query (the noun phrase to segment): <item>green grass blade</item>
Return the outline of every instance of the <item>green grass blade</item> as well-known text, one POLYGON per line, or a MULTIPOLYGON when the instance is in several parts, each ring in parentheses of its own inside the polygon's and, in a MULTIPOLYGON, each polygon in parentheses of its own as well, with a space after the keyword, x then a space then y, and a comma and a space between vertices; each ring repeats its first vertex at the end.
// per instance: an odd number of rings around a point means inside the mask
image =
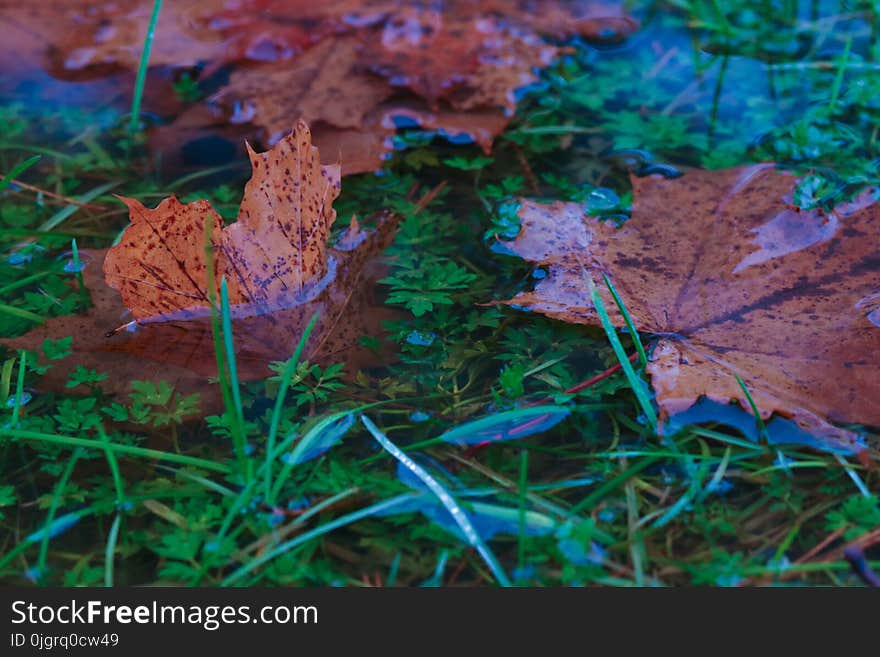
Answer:
POLYGON ((639 356, 640 363, 642 368, 646 368, 648 362, 646 352, 640 338, 639 332, 635 326, 627 309, 613 284, 607 275, 603 271, 603 279, 615 302, 620 312, 623 317, 630 336, 633 341, 639 356))
POLYGON ((723 479, 727 471, 731 458, 732 450, 729 444, 725 449, 724 454, 712 478, 706 486, 697 497, 697 501, 702 501, 717 488, 723 479))
POLYGON ((299 363, 302 353, 319 317, 320 313, 316 312, 309 321, 282 373, 279 388, 276 396, 267 442, 264 467, 264 480, 265 498, 268 503, 272 498, 272 473, 276 438, 284 402, 290 383, 299 363))
MULTIPOLYGON (((296 456, 299 451, 300 445, 308 445, 314 442, 319 435, 327 430, 335 423, 350 415, 381 405, 386 402, 374 402, 369 404, 362 405, 342 412, 333 413, 322 419, 297 441, 297 445, 291 453, 291 458, 285 459, 278 476, 274 482, 270 497, 270 504, 274 504, 278 497, 286 481, 297 464, 296 456)), ((284 441, 289 446, 295 439, 294 435, 284 441)), ((288 448, 276 450, 276 458, 288 448)))
MULTIPOLYGON (((65 220, 81 209, 82 205, 75 205, 71 204, 66 206, 51 216, 51 217, 38 227, 38 232, 51 232, 65 220)), ((118 186, 119 182, 113 181, 100 185, 75 199, 79 202, 84 203, 88 203, 118 186)))
POLYGON ((108 536, 105 554, 104 585, 112 588, 114 580, 114 558, 119 531, 121 524, 122 516, 121 512, 116 514, 108 536))
POLYGON ((638 473, 663 459, 659 456, 653 457, 649 457, 641 459, 613 478, 605 482, 570 509, 571 514, 578 514, 585 510, 592 510, 600 500, 612 491, 623 484, 638 473))
POLYGON ((629 480, 624 487, 627 511, 628 541, 635 585, 641 587, 645 586, 644 572, 647 555, 643 536, 639 528, 638 503, 633 482, 629 480))
POLYGON ((5 428, 0 428, 0 436, 5 436, 10 438, 55 444, 73 448, 87 448, 105 452, 109 450, 115 453, 175 463, 179 465, 188 466, 228 474, 233 470, 224 463, 153 449, 113 443, 107 443, 97 440, 20 430, 5 428))
POLYGON ((651 401, 648 396, 644 382, 635 372, 618 336, 615 328, 611 322, 604 304, 592 279, 587 274, 586 278, 592 301, 604 330, 619 362, 626 376, 627 380, 637 399, 644 415, 651 427, 656 434, 658 419, 651 401))
MULTIPOLYGON (((229 379, 229 383, 235 417, 238 427, 243 428, 244 424, 243 408, 240 393, 240 386, 237 371, 237 366, 228 289, 225 277, 221 280, 221 307, 220 311, 223 341, 229 379)), ((241 448, 244 450, 244 443, 241 448)))
POLYGON ((525 566, 525 546, 528 488, 528 450, 520 449, 520 466, 518 486, 518 504, 519 522, 517 552, 517 571, 521 573, 525 566))
POLYGON ((381 432, 371 420, 364 415, 360 415, 361 421, 380 445, 407 468, 427 486, 437 497, 450 513, 464 534, 469 544, 476 549, 482 557, 500 585, 506 587, 511 585, 510 581, 497 559, 478 533, 464 511, 446 489, 424 469, 411 459, 381 432))
POLYGON ((383 512, 398 505, 401 501, 409 498, 411 494, 405 493, 342 516, 302 534, 280 545, 234 571, 222 582, 221 586, 230 586, 252 571, 272 560, 318 537, 344 526, 383 512))
POLYGON ((397 552, 394 557, 390 566, 388 574, 385 581, 385 587, 388 588, 393 587, 396 582, 400 564, 402 559, 402 552, 397 552))
POLYGON ((855 470, 844 457, 839 454, 834 454, 836 460, 843 466, 846 473, 855 485, 862 496, 868 498, 872 497, 872 493, 855 470))
POLYGON ((492 443, 521 438, 549 429, 570 415, 571 409, 565 406, 541 405, 496 413, 458 425, 436 438, 437 442, 445 442, 464 446, 488 442, 492 443))
POLYGON ((70 457, 67 465, 53 492, 52 501, 44 525, 43 534, 41 539, 36 572, 37 574, 37 579, 41 579, 46 571, 46 563, 48 555, 48 550, 49 542, 52 537, 52 533, 49 528, 52 526, 57 511, 60 506, 63 495, 77 462, 84 452, 83 448, 77 448, 70 457))
POLYGON ((149 58, 155 31, 162 5, 162 0, 154 0, 153 9, 149 21, 141 56, 134 89, 129 127, 129 132, 133 134, 138 131, 140 125, 139 121, 144 88, 149 64, 149 58))
POLYGON ((19 365, 14 402, 13 413, 11 423, 12 426, 17 426, 19 421, 21 407, 23 402, 24 386, 27 353, 23 350, 19 350, 19 365))
MULTIPOLYGON (((255 479, 236 497, 229 509, 219 530, 213 540, 219 545, 227 535, 235 519, 241 516, 241 511, 250 504, 256 485, 255 479)), ((316 504, 294 520, 288 527, 296 527, 303 524, 311 517, 359 491, 358 487, 351 487, 316 504)), ((199 574, 199 579, 206 573, 204 571, 199 574)))
POLYGON ((111 443, 109 436, 106 433, 102 425, 100 423, 97 428, 102 442, 105 446, 105 454, 111 473, 114 484, 118 506, 123 504, 125 496, 123 480, 115 453, 108 447, 111 443))
POLYGON ((746 399, 755 418, 755 423, 759 431, 760 441, 763 445, 768 445, 769 443, 768 435, 766 426, 758 408, 743 379, 738 374, 734 374, 735 377, 746 399))
POLYGON ((849 58, 853 41, 851 34, 846 41, 833 84, 830 97, 828 110, 832 115, 835 111, 843 81, 849 58))
POLYGON ((41 159, 41 155, 34 155, 13 167, 13 169, 0 180, 0 191, 6 188, 14 179, 41 159))
POLYGON ((679 515, 692 501, 698 497, 703 487, 703 482, 708 473, 711 463, 705 460, 695 472, 690 472, 690 484, 686 492, 673 504, 655 521, 651 527, 653 529, 661 528, 669 523, 679 515))
POLYGON ((45 270, 35 274, 22 278, 0 288, 0 297, 16 289, 30 285, 32 283, 52 275, 56 272, 50 270, 45 270))
POLYGON ((12 371, 17 361, 17 357, 13 357, 4 361, 2 367, 0 370, 0 404, 7 404, 10 398, 9 394, 11 389, 12 371))
POLYGON ((212 230, 212 222, 204 221, 204 243, 206 270, 206 280, 210 282, 207 287, 207 294, 210 306, 212 335, 219 381, 224 407, 231 419, 231 431, 234 451, 238 465, 239 472, 244 481, 248 481, 250 472, 249 463, 246 453, 246 438, 243 425, 238 422, 240 403, 236 406, 234 401, 228 368, 228 344, 224 337, 221 315, 218 305, 217 293, 214 285, 215 275, 212 230))
POLYGON ((17 307, 4 304, 0 304, 0 312, 4 313, 11 316, 32 321, 41 325, 46 319, 40 315, 17 307))

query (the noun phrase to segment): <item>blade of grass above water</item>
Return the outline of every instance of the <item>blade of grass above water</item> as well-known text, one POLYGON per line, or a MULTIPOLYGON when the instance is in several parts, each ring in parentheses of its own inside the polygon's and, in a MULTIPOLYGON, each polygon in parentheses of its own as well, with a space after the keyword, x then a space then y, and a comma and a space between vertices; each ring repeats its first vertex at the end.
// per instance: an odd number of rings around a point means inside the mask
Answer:
POLYGON ((4 190, 15 178, 42 159, 40 155, 35 155, 25 160, 13 167, 13 169, 0 180, 0 191, 4 190))
POLYGON ((455 520, 467 539, 470 545, 478 551, 490 569, 500 585, 507 587, 511 585, 510 581, 497 559, 476 531, 465 513, 450 494, 425 470, 411 459, 381 432, 365 415, 361 415, 361 421, 381 446, 411 471, 437 496, 455 520))

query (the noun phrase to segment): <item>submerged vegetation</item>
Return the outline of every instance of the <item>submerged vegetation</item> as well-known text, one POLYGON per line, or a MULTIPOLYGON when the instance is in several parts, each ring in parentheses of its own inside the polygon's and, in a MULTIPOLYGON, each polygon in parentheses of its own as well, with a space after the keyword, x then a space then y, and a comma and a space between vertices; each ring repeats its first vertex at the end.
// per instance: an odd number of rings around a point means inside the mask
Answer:
MULTIPOLYGON (((261 381, 239 381, 226 301, 215 299, 212 335, 224 405, 216 412, 205 409, 204 398, 157 378, 131 381, 127 395, 107 394, 107 372, 78 365, 58 392, 40 386, 47 373, 76 349, 77 334, 44 341, 37 350, 0 351, 0 579, 11 584, 350 585, 855 585, 861 581, 842 554, 848 545, 863 548, 871 560, 880 542, 876 427, 856 427, 866 446, 857 453, 824 450, 806 437, 776 439, 761 419, 721 406, 691 420, 660 427, 644 371, 653 336, 612 329, 599 294, 591 294, 606 330, 567 324, 498 303, 547 276, 498 245, 519 234, 519 196, 575 201, 591 214, 623 223, 633 202, 629 174, 677 176, 687 167, 714 169, 773 161, 802 177, 791 201, 802 209, 830 208, 880 183, 880 6, 875 2, 674 1, 634 3, 642 27, 623 41, 594 45, 576 39, 522 94, 515 116, 490 153, 413 126, 395 135, 396 152, 379 173, 348 176, 334 205, 341 221, 389 210, 401 218, 378 289, 392 315, 384 324, 389 350, 378 335, 361 336, 362 346, 381 355, 382 364, 360 369, 344 362, 311 362, 302 353, 314 321, 261 381)), ((127 210, 113 195, 138 198, 150 207, 173 191, 185 201, 208 198, 225 220, 234 219, 248 172, 244 159, 174 171, 153 148, 143 115, 24 103, 19 87, 0 106, 0 204, 0 337, 20 336, 48 319, 81 313, 89 307, 79 249, 109 247, 127 225, 127 210)), ((184 107, 208 95, 193 71, 173 86, 184 107)))

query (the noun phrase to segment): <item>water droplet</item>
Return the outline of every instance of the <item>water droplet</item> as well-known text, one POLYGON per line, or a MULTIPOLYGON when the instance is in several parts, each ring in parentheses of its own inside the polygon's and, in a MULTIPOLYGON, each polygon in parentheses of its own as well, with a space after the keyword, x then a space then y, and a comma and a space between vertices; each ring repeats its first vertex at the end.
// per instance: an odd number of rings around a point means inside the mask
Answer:
POLYGON ((32 260, 32 256, 30 254, 23 252, 17 252, 10 254, 7 258, 7 263, 13 266, 18 266, 29 262, 32 260))
POLYGON ((587 207, 589 212, 597 212, 611 210, 618 207, 620 203, 620 198, 613 190, 599 187, 590 192, 587 198, 587 207))
POLYGON ((728 493, 734 488, 734 484, 724 478, 717 482, 710 482, 707 488, 707 492, 722 496, 728 493))
POLYGON ((96 53, 96 48, 79 48, 70 52, 64 62, 64 68, 68 70, 79 70, 86 67, 92 63, 96 53))
POLYGON ((229 118, 229 122, 233 124, 241 124, 250 122, 256 114, 256 109, 254 105, 250 103, 242 103, 239 101, 235 101, 233 105, 231 116, 229 118))
POLYGON ((118 31, 114 25, 110 24, 105 24, 98 28, 95 33, 95 43, 105 43, 115 37, 118 31))
POLYGON ((724 587, 733 587, 737 586, 742 579, 739 575, 733 574, 724 574, 716 578, 715 583, 716 585, 724 587))
POLYGON ((535 279, 539 280, 543 279, 547 276, 547 272, 545 270, 541 269, 535 269, 532 273, 532 277, 535 279))
POLYGON ((78 273, 84 270, 85 266, 85 262, 79 261, 69 260, 64 264, 63 270, 68 273, 78 273))
POLYGON ((38 566, 34 566, 24 571, 23 575, 27 579, 35 583, 39 582, 40 578, 42 574, 42 570, 38 566))
POLYGON ((522 567, 515 568, 512 572, 513 579, 516 581, 525 581, 530 580, 536 576, 537 572, 535 566, 531 564, 529 564, 522 567))
POLYGON ((581 541, 574 538, 565 538, 557 542, 557 547, 570 562, 576 565, 582 566, 595 565, 600 565, 607 559, 607 551, 595 542, 591 541, 588 549, 581 541))
POLYGON ((444 129, 439 129, 437 133, 451 143, 457 145, 470 144, 475 142, 474 137, 467 132, 451 133, 444 129))
MULTIPOLYGON (((20 398, 19 407, 24 406, 32 400, 32 395, 25 391, 23 391, 20 398)), ((14 408, 16 405, 17 394, 12 394, 7 398, 6 403, 7 408, 14 408)))
POLYGON ((296 50, 286 43, 282 41, 276 41, 270 38, 262 38, 249 46, 246 51, 246 57, 254 61, 267 62, 271 62, 288 59, 295 54, 296 50))
POLYGON ((414 422, 422 422, 426 421, 431 418, 429 413, 419 410, 413 412, 410 416, 410 420, 414 422))
POLYGON ((750 266, 760 264, 772 259, 781 257, 829 240, 836 234, 840 223, 836 214, 824 215, 818 211, 798 212, 786 209, 776 215, 764 224, 751 230, 755 236, 752 241, 758 248, 747 255, 732 271, 736 274, 750 266))
POLYGON ((295 511, 307 509, 311 504, 310 500, 306 497, 300 497, 295 499, 288 502, 286 508, 291 511, 295 511))
POLYGON ((489 248, 493 253, 501 255, 515 255, 515 252, 504 244, 503 242, 496 240, 489 244, 489 248))
POLYGON ((353 12, 343 16, 343 22, 354 27, 367 27, 381 19, 383 16, 382 12, 362 14, 357 12, 353 12))
MULTIPOLYGON (((855 304, 855 308, 860 309, 874 306, 880 303, 880 292, 870 294, 859 301, 855 304)), ((868 312, 867 319, 876 326, 880 327, 880 306, 879 306, 868 312)))
POLYGON ((606 507, 597 513, 597 517, 600 521, 609 523, 614 521, 618 514, 612 509, 606 507))
POLYGON ((414 128, 419 126, 419 122, 410 116, 399 114, 394 114, 389 117, 395 128, 399 129, 410 128, 414 128))
POLYGON ((790 560, 784 553, 781 557, 768 560, 767 567, 779 574, 783 573, 788 570, 792 565, 790 560))
POLYGON ((431 332, 425 332, 414 330, 407 335, 406 340, 407 343, 420 346, 428 346, 432 344, 437 337, 435 333, 431 332))

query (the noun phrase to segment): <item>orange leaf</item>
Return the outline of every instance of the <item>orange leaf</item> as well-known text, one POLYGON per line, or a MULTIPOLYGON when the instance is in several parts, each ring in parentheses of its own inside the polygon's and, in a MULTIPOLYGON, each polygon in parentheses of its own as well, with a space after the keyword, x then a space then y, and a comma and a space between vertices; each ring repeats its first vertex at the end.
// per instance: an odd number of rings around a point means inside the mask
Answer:
POLYGON ((354 219, 332 247, 326 242, 336 214, 331 205, 340 190, 340 166, 322 166, 305 122, 299 122, 294 131, 266 153, 251 152, 253 175, 245 188, 238 220, 226 228, 207 200, 183 204, 172 196, 150 210, 134 199, 122 199, 130 209, 131 222, 117 245, 104 252, 84 251, 84 281, 94 304, 82 315, 53 318, 19 338, 2 341, 9 348, 37 349, 45 339, 74 335, 73 356, 54 365, 40 382, 48 389, 64 389, 67 376, 78 365, 112 375, 101 384, 106 393, 125 393, 131 381, 149 378, 166 380, 183 393, 200 392, 205 396, 203 410, 219 408, 217 389, 206 385, 206 377, 217 375, 209 299, 218 293, 222 276, 227 280, 231 305, 232 334, 240 380, 251 380, 268 376, 270 361, 287 359, 314 313, 320 314, 302 358, 327 363, 344 361, 352 373, 376 358, 359 344, 360 337, 381 335, 381 322, 394 316, 374 300, 375 280, 384 273, 374 260, 392 240, 398 218, 387 214, 374 218, 375 229, 366 230, 354 219), (211 224, 214 279, 209 280, 204 239, 206 222, 211 224), (117 331, 129 313, 136 321, 117 331))
MULTIPOLYGON (((151 45, 150 66, 186 69, 198 66, 205 80, 222 68, 230 69, 229 82, 202 104, 200 112, 165 109, 163 115, 180 114, 175 122, 152 131, 152 143, 169 163, 194 132, 220 120, 259 131, 263 143, 274 144, 297 118, 311 124, 318 143, 332 162, 341 157, 345 175, 379 169, 392 147, 396 115, 441 134, 470 137, 488 153, 496 136, 503 131, 516 109, 518 90, 536 81, 538 70, 548 65, 562 50, 556 41, 574 36, 603 39, 626 36, 636 28, 636 22, 626 16, 621 3, 583 0, 445 0, 425 4, 398 0, 336 0, 324 3, 302 0, 201 0, 163 5, 151 45)), ((24 50, 32 67, 50 58, 55 77, 79 80, 137 69, 154 1, 134 0, 96 4, 87 0, 53 0, 51 11, 20 3, 0 8, 0 26, 7 25, 13 38, 8 46, 0 41, 0 59, 18 63, 24 50)), ((146 89, 158 88, 161 76, 154 76, 146 89)), ((152 101, 175 95, 169 90, 152 101)))
POLYGON ((597 325, 586 282, 588 275, 598 282, 614 323, 624 325, 611 297, 600 283, 603 272, 611 278, 638 329, 657 338, 648 368, 662 418, 687 409, 703 396, 722 402, 736 400, 746 409, 750 408, 734 375, 741 375, 763 417, 778 412, 830 442, 849 443, 853 435, 828 423, 880 425, 880 254, 880 208, 868 193, 828 214, 794 209, 789 205, 796 179, 769 164, 718 171, 691 170, 679 179, 632 178, 634 199, 631 219, 619 229, 585 214, 582 206, 572 203, 541 204, 523 200, 519 213, 523 231, 506 246, 525 259, 548 266, 548 275, 530 292, 524 292, 506 302, 568 322, 597 325))
POLYGON ((222 240, 223 259, 218 273, 226 275, 230 285, 231 303, 250 303, 283 304, 285 299, 295 299, 310 281, 320 279, 327 271, 326 241, 337 213, 331 206, 340 191, 340 165, 321 166, 317 148, 312 145, 308 126, 300 119, 293 131, 268 152, 259 154, 248 148, 254 175, 246 185, 237 221, 223 231, 222 240))
POLYGON ((336 214, 331 206, 340 189, 340 166, 321 166, 317 149, 311 145, 309 127, 300 120, 293 131, 268 152, 259 154, 249 150, 254 175, 245 188, 237 222, 222 229, 222 220, 206 200, 183 205, 172 196, 150 211, 133 199, 122 199, 130 209, 131 226, 124 232, 120 242, 109 250, 103 264, 108 284, 118 290, 136 320, 187 319, 197 309, 209 308, 209 285, 217 292, 221 276, 227 279, 231 304, 253 304, 249 314, 263 313, 297 301, 309 282, 317 281, 327 273, 326 241, 336 214), (204 241, 206 221, 212 224, 215 281, 207 281, 204 241))
POLYGON ((208 286, 204 242, 206 221, 212 224, 214 263, 213 269, 217 272, 217 256, 221 251, 216 238, 221 235, 223 221, 208 201, 201 200, 184 205, 173 196, 164 200, 154 209, 148 209, 135 199, 119 197, 128 207, 131 224, 125 231, 118 245, 108 251, 103 266, 108 285, 119 290, 123 301, 137 320, 159 315, 166 315, 189 308, 208 305, 208 286))

